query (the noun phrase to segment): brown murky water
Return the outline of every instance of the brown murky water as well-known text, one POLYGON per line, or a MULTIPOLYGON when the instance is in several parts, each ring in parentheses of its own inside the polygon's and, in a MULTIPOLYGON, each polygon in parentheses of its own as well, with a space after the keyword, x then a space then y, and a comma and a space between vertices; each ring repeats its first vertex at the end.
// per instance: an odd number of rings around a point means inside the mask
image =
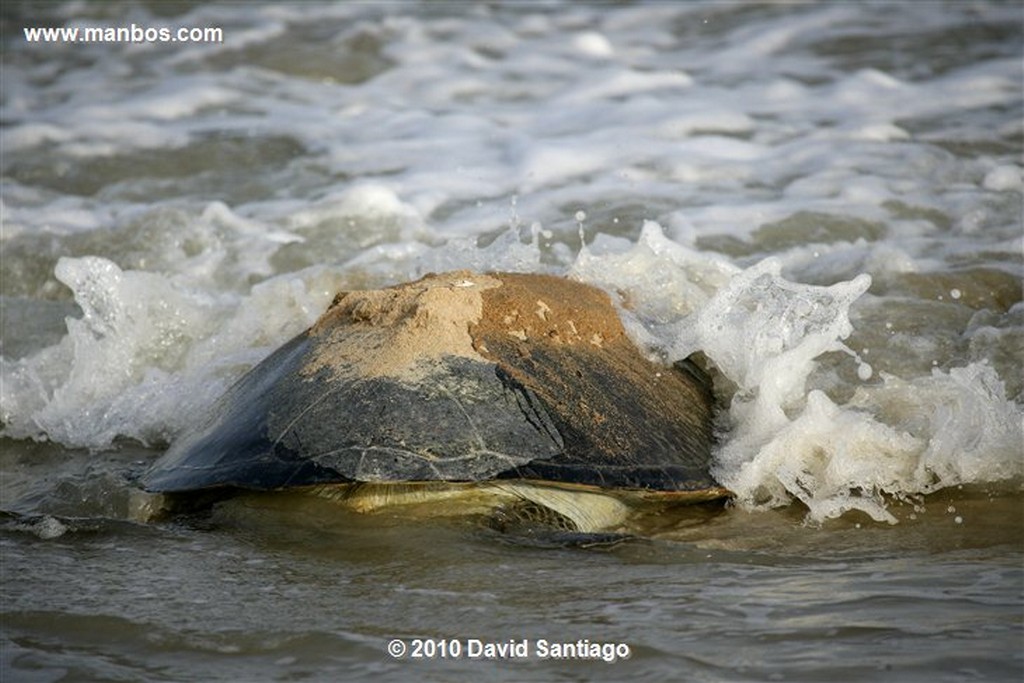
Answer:
POLYGON ((901 522, 892 526, 853 516, 809 527, 799 506, 764 513, 714 508, 679 509, 661 519, 651 537, 604 549, 539 548, 514 542, 469 520, 414 520, 391 514, 363 515, 343 511, 329 501, 300 496, 264 495, 231 499, 208 512, 149 525, 117 519, 117 508, 128 503, 122 474, 150 454, 138 451, 99 461, 85 454, 27 452, 7 442, 2 470, 23 480, 5 488, 5 500, 35 482, 29 517, 8 517, 0 528, 5 681, 105 680, 471 680, 876 680, 908 681, 1015 680, 1023 667, 1021 614, 1024 609, 1024 535, 1021 531, 1022 499, 1019 491, 986 488, 945 492, 890 508, 901 522), (550 657, 551 644, 583 640, 609 647, 573 660, 550 657), (525 642, 526 656, 484 657, 484 645, 525 642), (392 657, 386 648, 397 638, 407 647, 404 657, 392 657), (610 647, 628 646, 628 659, 610 647))

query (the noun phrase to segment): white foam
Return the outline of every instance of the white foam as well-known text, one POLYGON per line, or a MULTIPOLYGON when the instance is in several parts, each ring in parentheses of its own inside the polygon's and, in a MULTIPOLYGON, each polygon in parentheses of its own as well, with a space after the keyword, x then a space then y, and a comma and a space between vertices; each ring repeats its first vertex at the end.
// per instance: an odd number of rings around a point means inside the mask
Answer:
POLYGON ((921 447, 913 453, 913 469, 907 480, 900 483, 900 491, 928 492, 951 486, 982 481, 1012 480, 1024 475, 1024 423, 1019 406, 1007 399, 1003 382, 988 363, 978 362, 944 371, 936 369, 929 376, 906 380, 887 374, 883 376, 883 384, 860 388, 850 405, 870 410, 881 420, 918 439, 921 447))
POLYGON ((760 444, 732 441, 724 447, 717 473, 736 493, 740 504, 753 509, 786 505, 794 498, 809 507, 809 520, 820 521, 857 509, 880 521, 894 522, 895 518, 887 511, 883 493, 905 493, 900 484, 908 479, 912 463, 909 456, 922 446, 919 440, 877 422, 865 413, 841 408, 820 391, 812 391, 803 400, 803 405, 792 418, 778 419, 771 426, 745 423, 748 417, 741 415, 737 428, 749 434, 749 439, 760 444))
POLYGON ((982 183, 983 187, 990 190, 997 191, 1016 191, 1020 192, 1024 187, 1024 176, 1020 167, 1012 165, 1003 165, 993 169, 986 174, 982 183))
POLYGON ((689 325, 689 316, 695 309, 706 304, 718 289, 726 284, 739 270, 724 259, 697 252, 667 238, 659 224, 648 220, 643 226, 637 242, 603 240, 580 250, 568 275, 602 287, 628 303, 623 310, 629 330, 636 341, 666 357, 681 358, 698 349, 679 349, 678 328, 689 325))
POLYGON ((322 268, 276 277, 253 288, 248 297, 212 297, 174 285, 168 278, 148 272, 123 271, 110 261, 96 256, 76 259, 61 258, 55 275, 72 290, 84 315, 66 320, 68 335, 57 345, 13 362, 0 358, 5 435, 15 438, 43 438, 70 446, 98 449, 110 447, 118 437, 125 436, 147 443, 164 443, 221 394, 227 384, 292 335, 315 321, 338 288, 338 279, 322 268))
POLYGON ((779 261, 771 258, 742 271, 669 241, 656 223, 647 223, 637 245, 611 245, 602 255, 585 248, 571 269, 574 276, 600 284, 628 301, 627 327, 637 341, 674 359, 701 350, 736 388, 723 423, 723 438, 715 457, 715 475, 736 493, 738 504, 754 509, 779 506, 797 499, 808 507, 808 519, 816 523, 856 509, 881 522, 897 522, 887 507, 893 497, 900 498, 965 483, 1012 480, 1024 475, 1020 408, 1006 397, 1001 381, 989 365, 975 363, 908 382, 883 373, 882 384, 867 384, 875 370, 842 342, 853 332, 849 311, 871 284, 866 275, 828 287, 805 286, 782 279, 779 261), (861 385, 850 403, 837 403, 821 390, 807 388, 822 371, 821 356, 831 351, 841 351, 851 359, 861 385))
POLYGON ((804 382, 811 369, 813 360, 825 352, 845 348, 840 341, 848 336, 852 330, 848 315, 849 307, 870 285, 870 277, 862 275, 849 282, 825 288, 787 282, 780 276, 781 264, 776 259, 767 259, 734 277, 698 312, 687 333, 676 343, 678 357, 702 348, 721 370, 744 391, 756 391, 764 408, 780 407, 803 394, 804 382))
POLYGON ((730 403, 724 441, 716 455, 715 475, 736 493, 739 504, 754 508, 779 506, 797 498, 809 508, 808 519, 818 522, 857 509, 880 521, 897 521, 886 509, 889 496, 905 496, 970 482, 1011 480, 1024 475, 1022 419, 1019 407, 1006 399, 1002 382, 988 364, 973 364, 910 382, 886 375, 881 386, 862 386, 848 405, 837 404, 820 390, 807 391, 808 380, 818 369, 817 359, 828 351, 843 350, 857 361, 857 375, 864 383, 872 377, 872 369, 840 341, 853 332, 848 310, 871 284, 866 275, 826 288, 789 283, 780 277, 778 261, 766 260, 735 276, 687 320, 674 347, 674 357, 702 350, 738 388, 730 403))
POLYGON ((149 273, 126 274, 109 261, 95 256, 81 259, 62 259, 58 264, 56 276, 76 292, 76 300, 83 312, 81 319, 67 319, 68 336, 58 345, 31 357, 3 366, 6 433, 15 438, 42 437, 69 445, 100 447, 109 445, 118 434, 134 431, 128 426, 145 422, 137 419, 140 406, 132 397, 172 369, 175 353, 181 351, 180 337, 209 334, 212 321, 199 314, 202 304, 170 286, 163 277, 149 273))
POLYGON ((589 31, 580 33, 573 37, 572 41, 573 47, 581 53, 590 57, 601 58, 611 57, 614 53, 614 49, 606 37, 596 32, 589 31))

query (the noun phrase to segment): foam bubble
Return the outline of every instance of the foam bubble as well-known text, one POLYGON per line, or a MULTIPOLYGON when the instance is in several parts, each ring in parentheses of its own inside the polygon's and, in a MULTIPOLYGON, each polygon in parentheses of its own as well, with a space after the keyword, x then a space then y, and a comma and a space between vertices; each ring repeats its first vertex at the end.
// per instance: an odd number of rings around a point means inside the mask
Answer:
POLYGON ((994 168, 985 175, 982 184, 984 188, 995 191, 1010 191, 1015 190, 1019 192, 1024 188, 1024 181, 1021 168, 1013 165, 1005 165, 994 168))
POLYGON ((873 369, 871 365, 865 362, 858 363, 857 372, 858 378, 863 381, 867 381, 872 377, 873 373, 873 369))
POLYGON ((591 57, 600 58, 606 58, 614 55, 614 50, 607 38, 599 33, 593 32, 585 32, 575 35, 572 42, 573 47, 581 53, 591 57))

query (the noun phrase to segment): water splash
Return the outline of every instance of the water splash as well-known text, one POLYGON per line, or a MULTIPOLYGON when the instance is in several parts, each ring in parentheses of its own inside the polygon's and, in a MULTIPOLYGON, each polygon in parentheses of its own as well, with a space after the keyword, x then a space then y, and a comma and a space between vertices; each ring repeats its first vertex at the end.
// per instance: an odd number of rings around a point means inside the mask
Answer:
POLYGON ((1020 410, 1007 396, 995 369, 981 362, 920 378, 903 379, 884 373, 877 379, 873 368, 843 342, 855 331, 849 313, 870 286, 871 278, 864 274, 825 288, 785 280, 779 259, 767 259, 744 270, 669 240, 657 223, 647 222, 636 245, 607 244, 601 254, 601 240, 581 252, 571 271, 572 276, 599 284, 623 300, 626 326, 634 340, 670 361, 701 351, 722 375, 719 390, 728 405, 721 416, 721 436, 715 455, 714 475, 737 494, 737 504, 754 510, 788 505, 797 499, 807 507, 809 522, 820 522, 856 509, 883 523, 897 521, 887 508, 893 498, 905 498, 960 484, 1019 479, 1024 473, 1020 410), (834 396, 819 387, 836 384, 825 380, 843 363, 855 365, 834 396))
POLYGON ((71 289, 83 316, 66 320, 67 334, 59 343, 19 360, 0 359, 4 437, 52 440, 70 447, 107 448, 120 436, 146 443, 163 443, 224 390, 229 382, 287 338, 314 321, 337 289, 337 278, 321 267, 274 278, 254 286, 246 297, 224 294, 216 298, 174 283, 170 278, 154 273, 123 270, 107 259, 93 256, 78 258, 61 258, 55 276, 71 289))

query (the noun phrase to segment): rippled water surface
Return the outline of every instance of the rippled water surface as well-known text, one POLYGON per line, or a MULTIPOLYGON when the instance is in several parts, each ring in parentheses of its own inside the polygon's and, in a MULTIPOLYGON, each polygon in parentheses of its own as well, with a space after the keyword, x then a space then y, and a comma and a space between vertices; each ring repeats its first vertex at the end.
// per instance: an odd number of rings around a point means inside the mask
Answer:
POLYGON ((1021 294, 1024 11, 1018 3, 944 2, 773 4, 709 3, 18 3, 2 8, 0 200, 0 677, 3 681, 368 680, 1020 681, 1024 675, 1024 307, 1021 294), (420 519, 389 512, 364 516, 300 495, 246 495, 191 514, 158 517, 133 481, 245 371, 316 319, 338 290, 381 286, 456 267, 554 273, 587 281, 611 292, 634 341, 663 363, 698 352, 717 370, 718 426, 712 473, 737 495, 729 506, 671 508, 645 524, 641 537, 610 548, 551 547, 505 536, 472 519, 420 519), (24 28, 134 27, 221 28, 223 41, 190 43, 30 42, 24 28), (599 657, 551 657, 550 643, 596 648, 599 657), (527 648, 504 656, 480 656, 484 644, 527 648))

